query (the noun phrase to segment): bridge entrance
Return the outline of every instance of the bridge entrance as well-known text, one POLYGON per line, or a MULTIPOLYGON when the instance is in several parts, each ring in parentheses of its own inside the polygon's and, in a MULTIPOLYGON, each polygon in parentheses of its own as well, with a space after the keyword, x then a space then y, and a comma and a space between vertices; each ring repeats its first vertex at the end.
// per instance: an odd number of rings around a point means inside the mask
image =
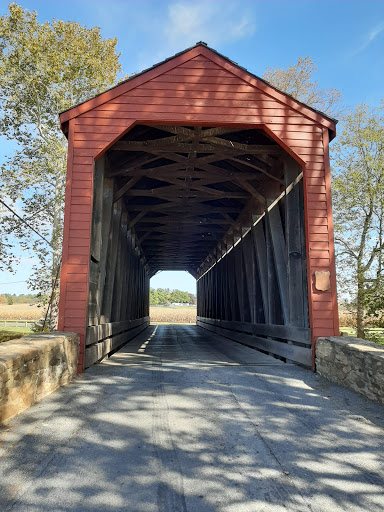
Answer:
POLYGON ((318 336, 336 334, 338 330, 330 195, 328 141, 335 133, 334 121, 285 95, 200 43, 194 47, 162 63, 95 98, 61 114, 62 126, 69 140, 63 259, 58 329, 79 331, 82 340, 80 370, 91 365, 145 329, 149 322, 149 279, 160 270, 187 270, 197 281, 197 325, 275 356, 309 366, 312 362, 312 346, 318 336))

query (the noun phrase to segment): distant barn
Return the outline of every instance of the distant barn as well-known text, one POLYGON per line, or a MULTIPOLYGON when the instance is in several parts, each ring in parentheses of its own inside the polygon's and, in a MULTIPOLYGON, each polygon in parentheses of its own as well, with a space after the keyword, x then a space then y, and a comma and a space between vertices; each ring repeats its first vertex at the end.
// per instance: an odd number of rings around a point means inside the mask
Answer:
POLYGON ((160 63, 102 94, 61 114, 61 126, 68 139, 68 163, 59 320, 59 330, 79 332, 81 337, 80 371, 106 355, 147 327, 149 320, 149 279, 160 270, 187 270, 197 279, 198 325, 287 360, 311 366, 312 348, 318 336, 338 335, 338 325, 328 143, 335 137, 335 120, 283 93, 201 42, 195 46, 160 63))

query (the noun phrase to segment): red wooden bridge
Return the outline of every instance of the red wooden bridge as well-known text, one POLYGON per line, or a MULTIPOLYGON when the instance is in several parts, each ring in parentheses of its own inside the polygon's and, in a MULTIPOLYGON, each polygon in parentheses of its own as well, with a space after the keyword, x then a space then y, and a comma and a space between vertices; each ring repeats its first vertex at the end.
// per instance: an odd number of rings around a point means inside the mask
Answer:
POLYGON ((328 145, 335 136, 335 121, 278 90, 201 42, 193 47, 135 76, 115 87, 61 114, 61 126, 69 141, 59 321, 59 330, 79 332, 81 337, 79 372, 114 350, 146 328, 149 323, 149 279, 160 270, 187 270, 197 279, 198 307, 197 325, 277 357, 310 366, 312 362, 312 348, 318 336, 338 335, 338 325, 328 145))

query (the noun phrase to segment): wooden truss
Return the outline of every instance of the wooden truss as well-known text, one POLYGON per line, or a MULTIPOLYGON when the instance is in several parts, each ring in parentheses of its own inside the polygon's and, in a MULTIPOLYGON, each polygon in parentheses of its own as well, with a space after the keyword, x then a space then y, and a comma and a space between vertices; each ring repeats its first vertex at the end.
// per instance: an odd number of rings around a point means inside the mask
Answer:
POLYGON ((271 198, 277 197, 284 186, 282 164, 283 150, 263 132, 256 130, 240 130, 233 128, 219 128, 168 126, 137 126, 111 148, 108 153, 109 177, 115 178, 114 202, 123 199, 128 215, 128 229, 133 231, 152 275, 160 270, 188 269, 196 278, 202 262, 222 244, 235 235, 241 233, 241 225, 249 225, 252 215, 262 212, 271 198))

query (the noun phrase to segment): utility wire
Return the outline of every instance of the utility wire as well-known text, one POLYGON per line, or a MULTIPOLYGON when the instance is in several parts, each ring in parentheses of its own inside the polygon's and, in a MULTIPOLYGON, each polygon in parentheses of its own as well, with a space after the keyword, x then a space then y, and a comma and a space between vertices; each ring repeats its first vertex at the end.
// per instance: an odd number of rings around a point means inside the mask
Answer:
MULTIPOLYGON (((50 246, 52 244, 42 235, 35 229, 24 219, 19 215, 10 207, 0 199, 0 203, 4 206, 16 217, 24 224, 36 234, 50 246)), ((53 299, 54 297, 54 293, 58 279, 61 266, 61 259, 57 269, 55 280, 53 284, 52 291, 47 309, 43 325, 41 330, 44 331, 49 311, 52 306, 53 299)), ((10 283, 3 283, 6 284, 12 284, 10 283)), ((24 280, 19 282, 25 282, 24 280)))
POLYGON ((16 281, 16 282, 0 283, 0 285, 16 284, 17 283, 24 283, 27 281, 16 281))
POLYGON ((51 246, 51 243, 42 235, 35 229, 24 219, 20 216, 10 207, 3 201, 0 198, 0 203, 2 204, 15 216, 30 229, 36 234, 49 245, 51 246))

